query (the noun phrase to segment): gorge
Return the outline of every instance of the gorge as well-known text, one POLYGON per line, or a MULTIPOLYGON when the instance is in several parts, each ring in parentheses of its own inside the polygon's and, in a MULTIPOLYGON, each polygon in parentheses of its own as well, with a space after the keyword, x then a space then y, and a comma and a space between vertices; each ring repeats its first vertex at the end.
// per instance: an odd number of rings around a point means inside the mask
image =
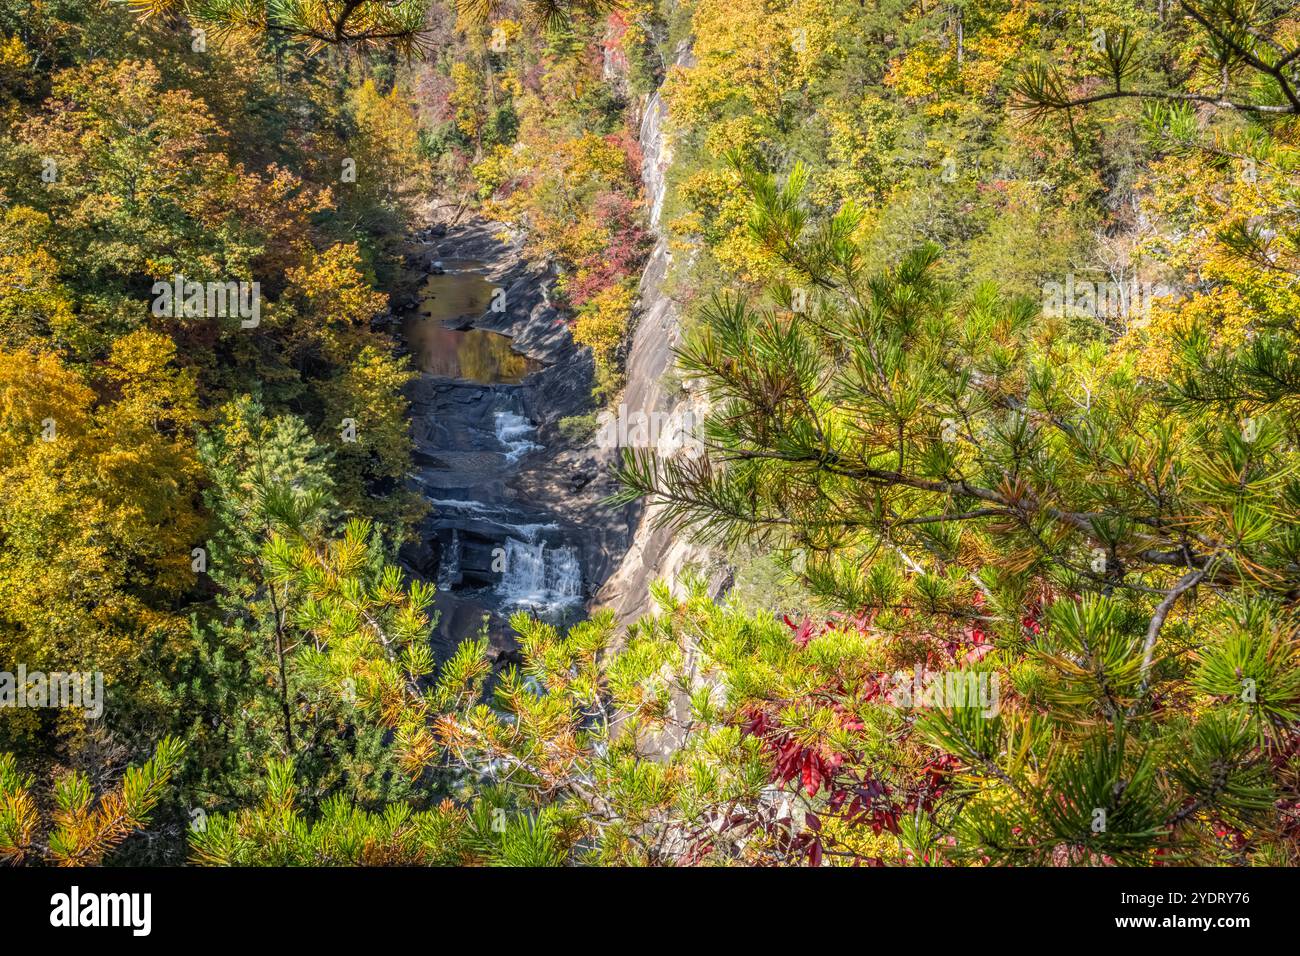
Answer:
MULTIPOLYGON (((418 294, 404 299, 402 336, 421 375, 411 388, 414 482, 432 510, 420 527, 420 543, 403 551, 407 569, 437 583, 440 620, 434 642, 444 655, 486 624, 494 651, 508 656, 513 642, 507 619, 520 609, 560 624, 573 622, 593 606, 611 607, 620 620, 631 620, 648 610, 650 583, 661 577, 672 583, 688 565, 706 565, 709 555, 654 523, 653 506, 612 507, 603 500, 617 488, 609 472, 621 449, 592 437, 576 443, 560 431, 561 419, 594 411, 592 357, 574 344, 565 319, 549 299, 555 276, 548 264, 527 261, 522 242, 491 222, 477 219, 450 227, 433 225, 413 237, 405 262, 417 280, 418 294)), ((672 258, 660 224, 672 154, 666 128, 666 108, 657 90, 642 101, 639 128, 645 210, 654 241, 639 283, 621 404, 657 421, 699 404, 687 391, 668 385, 673 349, 680 337, 679 310, 664 288, 672 258)), ((715 594, 726 588, 724 573, 715 576, 715 594)), ((677 62, 689 63, 689 50, 682 46, 677 62)))

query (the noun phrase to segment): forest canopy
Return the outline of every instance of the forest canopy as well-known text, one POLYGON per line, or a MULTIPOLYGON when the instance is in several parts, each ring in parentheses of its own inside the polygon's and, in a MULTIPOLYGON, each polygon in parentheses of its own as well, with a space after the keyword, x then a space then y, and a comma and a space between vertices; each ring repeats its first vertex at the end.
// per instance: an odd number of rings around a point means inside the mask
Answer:
POLYGON ((480 865, 1277 866, 1300 861, 1300 14, 1281 0, 787 0, 301 0, 0 0, 0 609, 0 838, 0 861, 16 865, 480 865), (635 508, 707 559, 651 586, 652 611, 630 622, 593 603, 577 623, 517 612, 506 656, 481 632, 436 651, 438 585, 402 557, 433 504, 416 484, 411 392, 420 378, 394 318, 413 290, 406 241, 469 219, 487 223, 547 275, 546 308, 590 361, 589 414, 563 421, 563 442, 593 448, 592 421, 646 388, 630 358, 652 287, 678 318, 671 364, 653 383, 698 419, 698 455, 627 449, 608 508, 635 508), (53 675, 84 707, 28 705, 18 673, 53 675))

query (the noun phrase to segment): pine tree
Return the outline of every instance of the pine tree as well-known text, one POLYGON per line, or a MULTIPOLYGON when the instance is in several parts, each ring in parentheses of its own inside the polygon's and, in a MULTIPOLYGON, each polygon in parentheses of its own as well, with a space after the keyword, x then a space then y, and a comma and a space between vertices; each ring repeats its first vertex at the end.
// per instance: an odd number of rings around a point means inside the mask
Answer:
POLYGON ((361 807, 375 807, 412 795, 417 783, 432 792, 437 781, 424 779, 439 753, 430 728, 430 713, 449 705, 421 683, 436 670, 429 642, 433 586, 409 580, 388 559, 393 544, 368 519, 343 520, 338 511, 328 452, 313 441, 302 422, 290 416, 269 417, 250 399, 227 406, 221 421, 199 444, 213 484, 207 499, 218 526, 207 548, 208 573, 219 590, 214 608, 195 619, 196 653, 177 674, 182 711, 204 715, 187 730, 194 743, 191 783, 210 810, 245 804, 260 790, 265 761, 292 759, 306 811, 313 812, 324 798, 340 793, 361 807))
MULTIPOLYGON (((246 38, 267 35, 304 43, 312 53, 331 47, 387 48, 407 57, 428 52, 430 0, 294 0, 290 2, 258 2, 254 0, 122 0, 143 19, 184 15, 196 23, 206 25, 223 35, 246 38)), ((606 10, 612 5, 608 0, 528 0, 527 7, 531 20, 539 26, 554 27, 564 24, 573 11, 606 10)), ((500 7, 498 0, 471 0, 458 4, 458 19, 470 25, 484 25, 500 7)))
POLYGON ((1185 397, 1199 369, 1185 366, 1181 386, 1140 378, 1127 357, 1040 319, 1035 303, 1003 298, 986 285, 963 292, 936 279, 937 248, 918 248, 884 276, 863 276, 853 236, 860 214, 848 204, 830 219, 814 221, 800 200, 807 173, 797 166, 785 182, 746 170, 754 204, 750 232, 788 270, 792 284, 773 288, 769 305, 720 296, 679 354, 682 368, 704 379, 713 408, 702 431, 710 453, 695 461, 628 453, 623 470, 624 500, 644 494, 664 502, 663 517, 722 544, 761 541, 788 554, 805 583, 834 609, 873 616, 873 628, 920 647, 975 623, 995 644, 974 667, 1002 678, 1000 710, 944 705, 920 717, 915 729, 960 762, 960 781, 933 837, 954 837, 945 855, 1009 862, 1151 862, 1157 853, 1216 859, 1216 828, 1269 859, 1294 853, 1296 709, 1300 703, 1294 598, 1300 585, 1300 487, 1292 473, 1297 435, 1281 404, 1259 404, 1244 425, 1220 404, 1189 406, 1185 397))
POLYGON ((97 797, 86 774, 71 772, 55 782, 52 811, 48 823, 43 820, 33 791, 34 777, 19 772, 13 754, 0 753, 0 862, 16 865, 44 863, 61 866, 102 866, 106 857, 133 833, 148 826, 151 813, 164 797, 184 754, 184 744, 175 738, 164 738, 148 761, 127 771, 118 788, 97 797))
POLYGON ((463 862, 466 814, 447 802, 430 810, 416 811, 404 803, 388 804, 381 813, 360 809, 342 793, 325 800, 316 819, 307 819, 298 803, 298 789, 292 760, 271 761, 267 768, 265 794, 258 805, 229 814, 212 814, 193 825, 189 835, 193 862, 209 866, 452 865, 463 862))

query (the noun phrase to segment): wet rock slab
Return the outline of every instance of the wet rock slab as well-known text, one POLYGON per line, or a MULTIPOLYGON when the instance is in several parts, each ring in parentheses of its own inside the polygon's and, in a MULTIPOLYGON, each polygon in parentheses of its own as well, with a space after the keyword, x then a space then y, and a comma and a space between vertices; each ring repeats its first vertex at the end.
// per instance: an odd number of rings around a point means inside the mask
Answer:
MULTIPOLYGON (((430 503, 430 512, 421 525, 419 542, 402 549, 407 569, 439 584, 437 650, 448 654, 459 641, 476 634, 485 622, 496 653, 509 657, 515 645, 505 618, 519 608, 559 621, 578 620, 625 550, 634 519, 631 511, 606 507, 601 500, 614 489, 607 472, 611 456, 591 449, 569 448, 557 425, 563 418, 590 412, 594 369, 589 353, 573 344, 567 326, 549 302, 550 271, 523 260, 518 243, 500 241, 494 224, 472 222, 441 234, 419 235, 408 257, 408 268, 425 274, 473 265, 499 295, 498 309, 445 317, 446 326, 508 336, 510 348, 538 365, 520 381, 477 381, 459 377, 423 373, 409 388, 414 455, 410 481, 430 503)), ((418 299, 400 315, 405 325, 422 310, 418 299)), ((436 294, 438 280, 424 285, 436 294)))

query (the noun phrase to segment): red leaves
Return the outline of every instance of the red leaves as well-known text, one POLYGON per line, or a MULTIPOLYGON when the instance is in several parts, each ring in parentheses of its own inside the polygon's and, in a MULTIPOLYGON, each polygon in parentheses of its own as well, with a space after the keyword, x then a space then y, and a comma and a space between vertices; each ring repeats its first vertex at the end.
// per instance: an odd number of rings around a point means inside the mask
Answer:
MULTIPOLYGON (((773 759, 772 781, 783 787, 796 787, 803 792, 796 797, 809 808, 802 830, 790 832, 790 842, 782 844, 786 851, 806 854, 809 865, 820 865, 828 852, 849 856, 862 844, 846 835, 843 825, 878 835, 899 833, 903 815, 931 814, 962 766, 959 758, 922 748, 906 766, 920 769, 903 777, 895 770, 879 768, 888 777, 875 777, 873 768, 862 760, 866 742, 843 753, 845 744, 798 732, 796 714, 817 712, 819 722, 831 711, 844 731, 865 732, 864 708, 874 701, 896 706, 891 675, 867 673, 849 668, 842 672, 827 670, 820 680, 801 690, 797 699, 767 701, 749 708, 742 721, 746 732, 759 738, 773 759), (827 819, 841 824, 827 828, 827 819)), ((986 598, 978 593, 971 597, 974 613, 947 625, 932 625, 924 614, 914 616, 915 625, 931 628, 921 632, 909 624, 903 646, 919 644, 918 678, 932 670, 938 673, 956 665, 977 663, 997 647, 986 598)), ((871 613, 817 619, 782 617, 794 647, 804 651, 816 637, 831 632, 860 635, 865 640, 892 642, 891 636, 876 632, 871 613)), ((1041 633, 1041 602, 1027 604, 1021 624, 1030 635, 1041 633)), ((898 742, 909 748, 909 722, 900 727, 898 742)), ((908 617, 906 608, 897 610, 900 617, 908 617)))
POLYGON ((875 637, 869 630, 870 622, 866 615, 849 616, 837 613, 819 626, 806 616, 797 624, 787 615, 783 615, 783 621, 794 632, 793 641, 801 648, 805 648, 814 636, 836 630, 847 631, 855 631, 864 637, 875 637))
POLYGON ((627 65, 626 56, 622 48, 623 42, 628 29, 628 22, 619 12, 615 11, 608 15, 606 23, 606 33, 600 42, 607 55, 612 51, 617 51, 622 57, 621 67, 625 70, 627 65))
POLYGON ((928 761, 922 768, 924 776, 921 786, 905 803, 910 812, 918 807, 927 812, 931 811, 936 800, 942 796, 949 786, 951 775, 960 768, 960 762, 955 756, 948 754, 941 754, 928 761))
MULTIPOLYGON (((574 278, 566 290, 567 304, 574 309, 580 308, 601 291, 623 281, 637 272, 642 265, 649 238, 641 222, 641 212, 638 200, 620 191, 611 190, 598 195, 591 206, 594 220, 606 236, 599 253, 587 257, 575 264, 574 278)), ((634 146, 624 139, 614 141, 629 154, 629 165, 639 165, 639 160, 633 157, 634 146)))
POLYGON ((841 797, 841 803, 851 795, 844 813, 844 819, 856 825, 868 825, 876 835, 884 831, 897 833, 900 808, 892 801, 892 789, 881 781, 868 777, 857 787, 846 791, 841 797))
POLYGON ((820 866, 823 853, 822 845, 820 840, 816 840, 811 843, 809 850, 809 861, 810 865, 815 867, 820 866))
POLYGON ((947 780, 949 776, 959 768, 960 762, 956 757, 950 754, 941 754, 925 764, 922 769, 926 776, 926 785, 931 788, 938 788, 947 780))
POLYGON ((696 842, 689 848, 683 858, 683 864, 687 866, 696 866, 701 864, 706 857, 713 853, 716 848, 715 843, 710 839, 705 839, 696 842))
POLYGON ((815 749, 804 747, 792 739, 788 738, 776 747, 777 760, 773 775, 775 781, 786 784, 797 778, 809 797, 814 796, 825 782, 831 778, 842 759, 836 755, 829 760, 825 758, 815 749))
POLYGON ((751 707, 746 712, 746 718, 742 724, 742 728, 747 734, 765 739, 767 735, 774 727, 767 711, 757 707, 751 707))
POLYGON ((784 622, 795 632, 792 638, 795 644, 801 648, 805 648, 811 640, 815 633, 813 623, 810 618, 806 617, 797 625, 787 616, 783 615, 784 622))
MULTIPOLYGON (((844 755, 837 752, 826 752, 822 748, 805 746, 793 737, 791 733, 781 728, 768 711, 758 707, 752 707, 747 711, 742 726, 746 733, 761 739, 765 748, 776 757, 772 780, 784 785, 797 780, 810 798, 825 785, 829 786, 836 773, 844 764, 844 755)), ((842 728, 859 731, 864 725, 840 703, 832 705, 839 715, 842 728)))
POLYGON ((1042 600, 1031 601, 1027 609, 1025 614, 1021 620, 1021 627, 1033 635, 1036 636, 1041 633, 1042 600))

